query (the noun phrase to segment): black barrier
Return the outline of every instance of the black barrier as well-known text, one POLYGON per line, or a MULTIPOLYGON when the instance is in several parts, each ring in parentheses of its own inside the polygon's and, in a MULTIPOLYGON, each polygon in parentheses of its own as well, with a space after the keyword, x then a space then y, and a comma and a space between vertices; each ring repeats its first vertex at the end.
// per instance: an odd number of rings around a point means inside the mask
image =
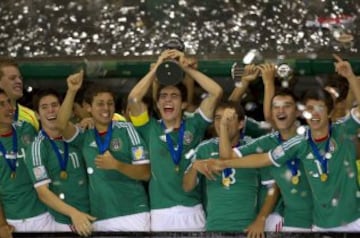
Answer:
MULTIPOLYGON (((170 237, 199 237, 214 238, 237 237, 244 238, 247 236, 243 233, 232 233, 210 232, 163 232, 145 233, 123 232, 94 232, 90 237, 94 238, 111 237, 115 238, 138 237, 150 237, 154 238, 159 237, 159 238, 170 237)), ((360 238, 360 233, 284 233, 270 233, 266 233, 266 238, 360 238)), ((74 238, 81 237, 76 234, 65 232, 59 232, 57 233, 14 233, 13 236, 15 238, 46 238, 44 237, 51 238, 74 238)))

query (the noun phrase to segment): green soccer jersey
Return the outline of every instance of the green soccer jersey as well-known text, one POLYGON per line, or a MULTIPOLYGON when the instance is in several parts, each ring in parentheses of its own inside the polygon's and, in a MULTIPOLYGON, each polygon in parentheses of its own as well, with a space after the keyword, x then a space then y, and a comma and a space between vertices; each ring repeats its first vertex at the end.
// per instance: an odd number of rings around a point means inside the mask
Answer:
MULTIPOLYGON (((311 228, 312 224, 312 212, 313 206, 311 190, 307 180, 305 174, 302 164, 298 162, 299 160, 294 161, 295 157, 288 164, 284 164, 284 166, 278 167, 272 166, 266 167, 266 173, 277 182, 276 183, 280 189, 281 197, 281 201, 284 206, 282 206, 276 210, 282 209, 282 213, 284 218, 284 226, 290 227, 311 228), (292 176, 291 169, 298 170, 299 178, 298 184, 294 184, 290 181, 292 176)), ((281 143, 279 132, 275 131, 254 140, 250 143, 239 148, 239 153, 243 156, 256 153, 264 153, 269 151, 277 146, 281 143)))
POLYGON ((270 132, 270 128, 266 128, 265 123, 267 122, 260 122, 250 117, 245 117, 245 125, 242 131, 243 131, 242 133, 247 136, 254 138, 257 138, 266 134, 270 132))
POLYGON ((12 134, 0 136, 0 141, 6 151, 6 156, 2 151, 0 158, 0 197, 5 213, 7 219, 15 219, 13 220, 29 218, 36 216, 46 212, 47 210, 45 206, 38 198, 28 173, 26 166, 27 161, 31 159, 26 157, 26 147, 30 145, 36 134, 34 127, 28 123, 23 121, 17 121, 13 125, 14 130, 12 134), (16 164, 16 177, 11 178, 12 171, 8 163, 12 163, 16 164), (11 152, 14 151, 14 133, 16 133, 17 152, 16 157, 12 156, 11 152))
MULTIPOLYGON (((256 169, 239 169, 229 168, 223 171, 221 175, 217 176, 216 180, 206 180, 207 207, 206 230, 209 231, 232 232, 241 232, 251 224, 255 219, 257 214, 258 188, 259 183, 258 178, 258 173, 256 169), (227 183, 227 178, 229 182, 227 183)), ((194 158, 198 160, 212 158, 219 159, 219 143, 218 138, 214 138, 202 142, 196 149, 195 157, 194 158)))
MULTIPOLYGON (((74 207, 80 211, 87 213, 90 213, 90 208, 88 192, 88 182, 85 165, 80 150, 68 144, 68 155, 66 163, 65 149, 65 143, 62 139, 52 140, 52 142, 56 145, 55 149, 50 140, 41 130, 30 147, 29 146, 26 152, 27 159, 27 165, 29 173, 35 188, 44 184, 48 184, 50 190, 67 204, 74 207), (60 176, 62 169, 61 164, 62 162, 66 172, 66 178, 60 176)), ((48 209, 56 221, 63 224, 72 224, 70 217, 64 215, 50 208, 48 209)))
MULTIPOLYGON (((152 118, 143 126, 137 127, 137 129, 148 145, 150 155, 151 167, 152 174, 149 185, 150 203, 152 209, 168 208, 179 205, 186 206, 194 206, 201 203, 201 197, 200 188, 188 193, 183 191, 182 186, 183 175, 187 165, 185 154, 198 145, 203 137, 206 130, 210 122, 206 120, 198 113, 193 113, 183 119, 185 126, 183 140, 183 148, 178 169, 176 167, 171 156, 166 140, 165 131, 160 120, 156 120, 152 118)), ((173 130, 169 134, 174 145, 174 147, 177 147, 179 143, 179 130, 173 130)))
POLYGON ((326 155, 328 180, 321 180, 323 168, 310 144, 309 128, 305 136, 297 136, 289 140, 271 151, 270 156, 272 162, 277 166, 284 164, 290 159, 295 157, 300 158, 305 170, 305 174, 309 182, 313 195, 313 202, 314 206, 313 215, 315 225, 324 228, 332 228, 344 225, 354 221, 360 217, 360 202, 359 189, 357 181, 357 171, 355 162, 356 158, 354 145, 351 140, 356 134, 360 122, 349 116, 342 121, 332 124, 331 129, 331 134, 328 153, 325 153, 327 141, 318 142, 314 142, 320 154, 326 155))
MULTIPOLYGON (((97 144, 94 130, 87 130, 79 132, 68 142, 73 145, 81 149, 87 167, 87 171, 89 178, 89 191, 91 214, 99 220, 134 214, 149 211, 148 204, 148 198, 143 184, 140 180, 135 180, 117 171, 113 170, 98 169, 95 164, 96 155, 99 155, 99 148, 97 144)), ((112 135, 110 140, 110 144, 108 149, 114 158, 125 163, 132 164, 149 164, 147 152, 145 145, 134 128, 131 123, 112 121, 112 135)), ((103 140, 107 135, 102 135, 100 139, 103 140)))

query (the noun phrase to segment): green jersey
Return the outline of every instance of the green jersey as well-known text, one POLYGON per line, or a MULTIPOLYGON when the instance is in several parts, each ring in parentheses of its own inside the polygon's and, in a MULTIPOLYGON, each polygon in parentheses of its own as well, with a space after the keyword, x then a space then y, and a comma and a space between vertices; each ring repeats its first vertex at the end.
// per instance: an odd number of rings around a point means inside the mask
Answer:
MULTIPOLYGON (((217 177, 215 181, 211 180, 206 180, 207 207, 206 230, 209 231, 234 232, 241 232, 251 224, 255 219, 257 215, 258 187, 259 183, 258 178, 258 174, 256 169, 240 169, 228 168, 222 172, 222 174, 217 177)), ((212 158, 219 159, 219 142, 218 138, 214 138, 202 142, 196 149, 195 156, 197 160, 212 158)))
MULTIPOLYGON (((67 204, 74 207, 80 211, 87 213, 90 213, 90 208, 88 192, 88 182, 85 165, 80 150, 68 144, 61 139, 56 139, 52 140, 41 130, 30 147, 26 150, 26 155, 28 159, 27 165, 31 179, 34 184, 35 188, 44 184, 48 184, 50 190, 67 204), (62 170, 62 165, 66 174, 66 178, 61 176, 62 170), (68 151, 67 156, 64 151, 68 151), (66 145, 68 148, 64 149, 66 145)), ((50 208, 48 209, 57 222, 65 224, 73 224, 70 218, 50 208)))
MULTIPOLYGON (((266 168, 267 172, 276 182, 280 190, 283 207, 284 226, 291 227, 311 228, 312 224, 312 216, 313 204, 311 191, 302 165, 296 157, 295 157, 286 164, 280 167, 270 166, 266 168), (298 175, 298 184, 291 183, 292 173, 298 175)), ((267 152, 281 144, 280 133, 276 131, 254 140, 250 143, 239 148, 239 153, 243 156, 256 153, 263 153, 267 152)))
POLYGON ((0 141, 6 152, 1 151, 0 162, 0 197, 5 213, 6 218, 15 220, 28 218, 36 216, 46 212, 47 210, 43 203, 38 199, 37 194, 33 186, 27 170, 26 163, 31 159, 26 157, 26 147, 30 145, 36 134, 34 127, 25 121, 18 121, 13 124, 13 132, 10 134, 1 136, 0 141), (10 166, 14 166, 16 176, 11 176, 12 170, 10 166), (17 144, 17 151, 16 155, 12 153, 15 151, 14 144, 17 144))
POLYGON ((332 124, 330 132, 331 137, 322 142, 313 142, 317 149, 311 146, 310 130, 308 129, 305 136, 297 136, 289 140, 271 151, 270 158, 274 165, 279 166, 286 163, 288 160, 296 157, 300 159, 304 167, 306 176, 309 182, 312 191, 314 208, 313 211, 314 224, 319 227, 324 228, 334 228, 354 221, 360 217, 360 202, 359 189, 357 181, 357 175, 355 149, 352 139, 356 134, 360 122, 350 115, 342 121, 332 124), (324 170, 327 174, 327 178, 323 179, 324 170), (326 161, 326 170, 321 161, 326 161), (320 160, 321 156, 325 160, 320 160), (320 159, 317 155, 321 155, 320 159))
MULTIPOLYGON (((98 169, 95 164, 96 157, 100 154, 94 129, 79 132, 68 142, 73 145, 81 149, 87 167, 87 171, 89 178, 89 191, 91 215, 97 217, 97 221, 111 218, 139 213, 148 211, 148 198, 143 184, 140 180, 135 180, 117 171, 113 170, 98 169)), ((111 136, 108 150, 114 158, 122 162, 130 164, 144 164, 149 163, 145 145, 134 128, 131 123, 114 121, 112 123, 112 136, 111 136)), ((100 135, 98 139, 102 141, 106 139, 107 134, 100 135)))
MULTIPOLYGON (((201 203, 201 196, 200 189, 197 189, 191 192, 183 192, 182 185, 183 175, 188 163, 185 158, 185 154, 198 145, 203 137, 210 122, 204 119, 200 113, 193 113, 183 118, 184 134, 182 139, 183 148, 181 152, 181 157, 177 168, 173 160, 168 146, 164 127, 161 120, 156 120, 152 118, 144 125, 136 128, 145 140, 149 149, 151 165, 151 170, 152 174, 149 185, 149 189, 151 209, 171 208, 178 205, 187 206, 194 206, 201 203)), ((179 130, 174 130, 168 133, 172 141, 175 148, 177 148, 179 144, 179 130)))
POLYGON ((245 117, 245 125, 242 131, 243 134, 250 137, 255 138, 259 137, 266 134, 270 132, 270 129, 264 126, 266 122, 260 122, 250 117, 245 117))

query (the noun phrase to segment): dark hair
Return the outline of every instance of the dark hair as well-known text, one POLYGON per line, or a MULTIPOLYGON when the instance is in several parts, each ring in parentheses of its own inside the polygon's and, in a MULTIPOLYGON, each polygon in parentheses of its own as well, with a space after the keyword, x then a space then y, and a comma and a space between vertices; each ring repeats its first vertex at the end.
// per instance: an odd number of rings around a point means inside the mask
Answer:
POLYGON ((103 84, 97 83, 93 83, 85 90, 84 97, 83 101, 91 105, 93 101, 94 97, 100 93, 110 93, 112 96, 114 100, 115 103, 117 101, 116 96, 114 92, 107 86, 103 84))
POLYGON ((245 112, 241 104, 240 103, 236 103, 231 101, 226 101, 228 100, 219 102, 215 109, 215 112, 220 109, 224 109, 229 108, 234 109, 238 116, 238 119, 239 121, 244 120, 245 116, 245 112))
POLYGON ((330 93, 327 91, 321 88, 317 89, 311 89, 305 93, 305 94, 303 97, 303 103, 305 104, 310 100, 314 100, 323 101, 325 104, 326 105, 328 114, 330 114, 334 108, 334 101, 330 93))
POLYGON ((79 104, 81 105, 84 101, 86 90, 93 84, 95 83, 91 81, 84 81, 82 84, 81 88, 78 90, 75 97, 74 102, 79 104))
POLYGON ((334 88, 339 95, 340 96, 336 98, 335 102, 339 102, 345 100, 347 96, 349 89, 349 84, 346 78, 343 77, 337 74, 331 74, 333 75, 329 75, 325 84, 325 87, 330 87, 334 88))
POLYGON ((0 78, 2 78, 4 73, 3 73, 2 69, 3 71, 3 67, 12 66, 18 68, 19 68, 19 66, 16 62, 15 60, 11 59, 4 59, 0 60, 0 78))
POLYGON ((48 89, 42 89, 38 90, 34 96, 32 101, 34 110, 38 112, 39 112, 39 104, 41 99, 46 96, 51 96, 49 95, 55 96, 58 100, 61 105, 62 101, 62 97, 60 93, 54 89, 50 88, 46 88, 48 89))
MULTIPOLYGON (((182 83, 181 82, 175 85, 171 85, 172 86, 177 88, 180 92, 182 101, 187 101, 187 91, 186 86, 182 83)), ((157 89, 157 94, 156 98, 157 100, 159 99, 161 90, 162 90, 170 85, 163 85, 160 84, 158 90, 157 89)))
POLYGON ((293 90, 292 90, 288 88, 277 88, 275 92, 273 98, 272 96, 271 102, 273 101, 276 96, 287 96, 291 97, 294 100, 295 104, 298 100, 297 96, 294 94, 293 90))

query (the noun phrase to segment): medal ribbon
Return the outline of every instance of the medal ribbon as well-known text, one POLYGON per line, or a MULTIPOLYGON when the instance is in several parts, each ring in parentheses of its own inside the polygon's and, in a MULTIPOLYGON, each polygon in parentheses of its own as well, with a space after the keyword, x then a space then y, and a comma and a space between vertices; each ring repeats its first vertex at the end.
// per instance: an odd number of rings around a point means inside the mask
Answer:
POLYGON ((13 147, 11 152, 14 154, 14 158, 12 158, 8 157, 8 155, 4 146, 0 141, 0 150, 2 153, 8 165, 12 172, 13 173, 17 172, 16 171, 17 155, 17 135, 16 131, 12 126, 12 147, 13 147))
POLYGON ((182 121, 179 129, 178 138, 178 147, 176 151, 174 145, 174 144, 171 138, 170 133, 166 131, 166 129, 165 125, 163 121, 161 121, 161 124, 165 132, 167 146, 171 155, 173 161, 176 166, 178 166, 180 162, 183 148, 183 139, 185 131, 185 124, 183 120, 182 121))
MULTIPOLYGON (((286 161, 286 164, 288 168, 291 172, 292 177, 293 176, 296 176, 298 174, 299 162, 300 160, 297 158, 294 159, 286 161)), ((282 144, 283 142, 282 137, 281 139, 281 135, 278 131, 277 139, 279 144, 282 144)))
MULTIPOLYGON (((310 129, 309 132, 309 136, 308 140, 314 154, 316 158, 320 163, 321 164, 322 172, 325 174, 327 174, 328 167, 327 162, 328 162, 326 158, 322 155, 321 154, 317 146, 313 140, 312 138, 311 131, 310 129)), ((329 127, 329 132, 327 140, 325 146, 325 156, 330 151, 331 130, 331 124, 329 127)))
POLYGON ((42 130, 43 135, 49 140, 53 150, 55 153, 61 169, 61 171, 66 171, 68 161, 69 157, 69 152, 68 143, 64 141, 63 140, 64 148, 64 158, 62 157, 59 149, 57 145, 54 140, 50 138, 44 130, 42 130))
POLYGON ((94 131, 96 143, 98 147, 99 153, 100 154, 102 155, 110 147, 110 143, 112 135, 112 122, 109 123, 108 129, 105 135, 104 141, 103 142, 99 133, 95 127, 94 130, 94 131))
POLYGON ((16 105, 14 113, 14 121, 18 121, 19 112, 19 108, 17 102, 16 105))

